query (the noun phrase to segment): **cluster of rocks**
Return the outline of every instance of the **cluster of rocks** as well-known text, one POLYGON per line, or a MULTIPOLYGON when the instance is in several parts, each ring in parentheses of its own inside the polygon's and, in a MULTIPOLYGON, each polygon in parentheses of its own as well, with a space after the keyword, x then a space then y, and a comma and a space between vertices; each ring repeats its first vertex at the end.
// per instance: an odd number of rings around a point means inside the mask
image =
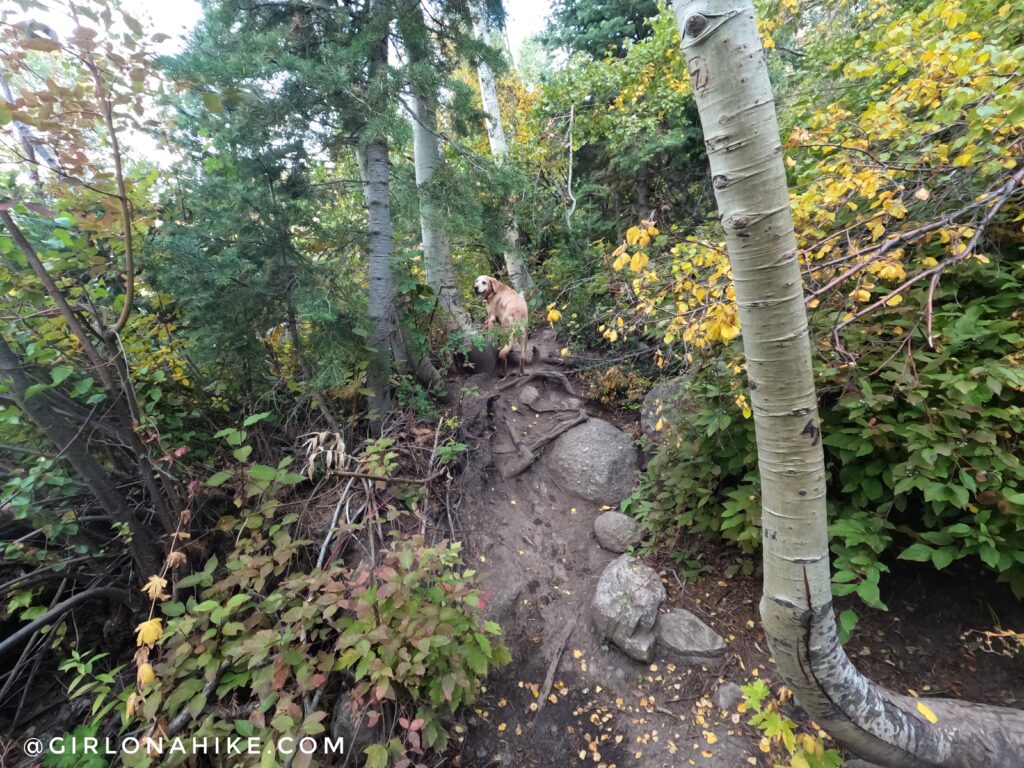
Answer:
POLYGON ((592 604, 592 620, 598 632, 633 659, 648 662, 653 659, 656 647, 665 654, 685 664, 707 664, 722 656, 727 648, 724 639, 691 612, 678 608, 661 609, 667 595, 658 573, 630 555, 624 554, 610 563, 600 576, 592 604))

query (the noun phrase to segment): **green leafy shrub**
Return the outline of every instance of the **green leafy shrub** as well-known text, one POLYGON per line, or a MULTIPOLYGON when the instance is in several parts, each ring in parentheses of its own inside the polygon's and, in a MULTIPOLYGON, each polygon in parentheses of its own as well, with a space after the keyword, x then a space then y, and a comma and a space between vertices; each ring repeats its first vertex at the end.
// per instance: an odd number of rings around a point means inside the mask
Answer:
MULTIPOLYGON (((968 266, 956 285, 936 295, 932 323, 934 349, 928 346, 923 323, 909 331, 900 326, 923 316, 924 289, 909 296, 906 310, 861 330, 865 337, 848 339, 849 347, 868 350, 854 364, 823 361, 817 371, 829 488, 830 531, 835 570, 833 589, 836 595, 855 594, 867 605, 883 608, 878 589, 889 556, 930 563, 941 570, 957 560, 977 560, 1024 597, 1024 469, 1020 461, 1020 435, 1024 433, 1024 336, 1020 331, 1024 284, 1012 274, 968 266), (896 342, 871 346, 869 337, 896 342)), ((649 524, 665 538, 682 527, 736 545, 747 554, 759 549, 760 499, 752 418, 744 419, 735 384, 724 372, 726 363, 718 360, 693 371, 687 385, 699 409, 674 426, 651 465, 641 495, 652 503, 646 512, 649 524)), ((847 614, 841 626, 851 630, 855 619, 847 614)))
MULTIPOLYGON (((269 749, 283 736, 297 739, 324 733, 329 712, 323 705, 343 690, 376 721, 386 717, 397 724, 395 730, 366 751, 372 765, 402 764, 407 755, 422 755, 426 749, 444 750, 447 740, 445 721, 459 706, 472 702, 491 667, 510 661, 497 624, 484 620, 472 570, 461 569, 459 544, 425 545, 421 538, 396 535, 374 563, 354 570, 337 563, 309 570, 308 541, 296 537, 298 514, 282 501, 289 489, 307 478, 290 470, 290 457, 276 465, 244 464, 211 476, 208 487, 233 487, 238 516, 223 516, 216 529, 233 542, 223 560, 213 554, 198 571, 174 580, 174 599, 160 591, 167 582, 155 575, 146 586, 159 611, 139 628, 139 688, 126 703, 129 721, 147 723, 153 739, 174 730, 169 724, 180 723, 177 735, 199 738, 257 737, 269 749)), ((389 443, 381 439, 370 447, 363 462, 381 472, 390 469, 389 443)), ((221 432, 241 462, 247 457, 244 430, 228 429, 221 432)), ((147 766, 152 760, 141 751, 125 761, 147 766)), ((164 763, 173 764, 177 755, 164 755, 164 763)))

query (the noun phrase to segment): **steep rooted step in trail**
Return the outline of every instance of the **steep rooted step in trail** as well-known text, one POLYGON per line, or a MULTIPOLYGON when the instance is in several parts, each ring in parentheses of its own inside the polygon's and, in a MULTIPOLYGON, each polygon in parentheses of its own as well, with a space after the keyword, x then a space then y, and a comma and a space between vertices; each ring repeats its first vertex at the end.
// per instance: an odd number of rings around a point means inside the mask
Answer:
MULTIPOLYGON (((623 610, 627 645, 638 644, 636 656, 651 651, 651 627, 665 592, 657 573, 601 547, 595 535, 595 519, 604 512, 610 522, 601 529, 603 542, 622 552, 630 541, 616 542, 615 506, 633 490, 639 455, 630 438, 615 426, 588 413, 585 400, 557 368, 541 363, 528 367, 526 376, 494 380, 481 375, 470 381, 480 392, 466 403, 463 424, 475 441, 462 511, 469 562, 479 570, 486 612, 501 624, 514 661, 494 674, 463 727, 456 728, 463 750, 453 763, 461 768, 502 765, 516 768, 586 766, 657 768, 684 765, 729 767, 761 764, 755 736, 735 710, 739 689, 719 686, 733 658, 720 638, 691 615, 662 607, 656 632, 662 636, 648 661, 631 660, 596 630, 592 603, 603 571, 616 562, 601 583, 614 611, 623 610), (620 586, 612 577, 616 571, 627 580, 648 574, 653 598, 620 586), (673 631, 696 632, 698 642, 710 642, 705 655, 686 655, 692 638, 672 639, 673 631), (681 646, 674 654, 667 644, 681 646)), ((539 340, 540 359, 550 359, 554 340, 544 333, 539 340)))

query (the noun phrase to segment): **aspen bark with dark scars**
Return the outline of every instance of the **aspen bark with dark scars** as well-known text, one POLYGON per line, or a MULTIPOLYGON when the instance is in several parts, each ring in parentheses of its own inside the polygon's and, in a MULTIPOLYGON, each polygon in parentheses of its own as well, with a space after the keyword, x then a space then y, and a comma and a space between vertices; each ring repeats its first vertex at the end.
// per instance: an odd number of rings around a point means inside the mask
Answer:
POLYGON ((764 581, 760 615, 776 664, 802 707, 838 742, 867 759, 888 767, 974 768, 1024 765, 1024 711, 945 699, 919 700, 888 691, 857 672, 839 642, 832 604, 826 508, 826 477, 803 292, 773 95, 751 0, 682 0, 675 7, 691 81, 704 132, 715 192, 732 268, 750 386, 762 488, 764 581))

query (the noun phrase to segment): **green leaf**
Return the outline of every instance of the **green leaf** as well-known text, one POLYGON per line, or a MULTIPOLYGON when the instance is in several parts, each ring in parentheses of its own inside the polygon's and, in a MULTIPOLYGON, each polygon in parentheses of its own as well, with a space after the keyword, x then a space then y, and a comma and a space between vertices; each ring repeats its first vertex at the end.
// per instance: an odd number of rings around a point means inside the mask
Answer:
POLYGON ((933 551, 931 558, 932 562, 936 568, 940 570, 945 568, 955 560, 958 554, 957 550, 952 547, 944 547, 933 551))
POLYGON ((161 604, 161 610, 166 617, 174 617, 181 616, 185 611, 185 606, 180 602, 166 602, 161 604))
POLYGON ((859 597, 868 605, 874 607, 881 607, 879 588, 877 582, 869 581, 863 581, 857 587, 856 591, 859 597))
POLYGON ((927 562, 932 558, 935 551, 933 548, 921 543, 915 543, 906 549, 899 555, 899 559, 909 560, 919 562, 927 562))
POLYGON ((380 744, 372 744, 363 751, 367 755, 366 768, 387 768, 389 760, 389 754, 386 748, 380 744))
POLYGON ((980 547, 979 554, 980 558, 991 568, 995 569, 999 566, 1000 556, 997 550, 991 544, 984 544, 980 547))
POLYGON ((247 445, 239 448, 233 451, 233 455, 236 460, 241 461, 245 461, 252 452, 252 446, 247 445))
POLYGON ((840 613, 839 618, 839 631, 840 641, 845 643, 852 634, 858 623, 859 618, 856 612, 848 609, 840 613))
POLYGON ((73 373, 74 369, 70 366, 57 366, 51 370, 52 385, 56 386, 60 384, 68 378, 73 373))
POLYGON ((271 416, 272 412, 260 412, 262 413, 253 414, 246 418, 243 423, 243 427, 248 427, 271 416))
POLYGON ((249 468, 249 477, 258 481, 273 481, 277 474, 277 470, 274 468, 267 465, 260 464, 256 464, 249 468))
POLYGON ((218 487, 232 477, 233 473, 230 471, 221 471, 212 476, 206 481, 205 485, 209 487, 218 487))

